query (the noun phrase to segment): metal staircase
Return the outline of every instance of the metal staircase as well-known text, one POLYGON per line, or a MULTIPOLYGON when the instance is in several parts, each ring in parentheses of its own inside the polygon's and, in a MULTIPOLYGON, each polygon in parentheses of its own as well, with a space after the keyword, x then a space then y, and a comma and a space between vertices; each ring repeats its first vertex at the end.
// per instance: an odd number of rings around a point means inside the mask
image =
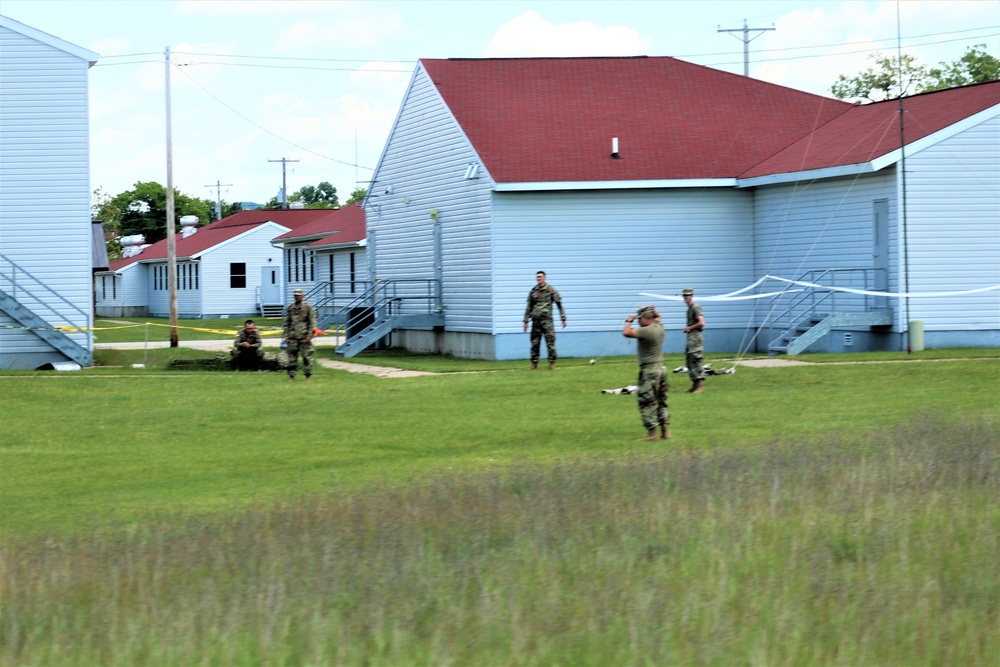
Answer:
POLYGON ((322 283, 308 293, 305 298, 312 303, 318 314, 317 326, 321 329, 343 328, 345 341, 336 348, 335 355, 339 357, 353 357, 383 339, 394 330, 403 328, 418 329, 444 326, 445 319, 441 302, 439 281, 432 279, 390 279, 373 281, 362 293, 351 294, 347 286, 355 289, 358 283, 337 283, 333 281, 322 283))
POLYGON ((90 348, 90 315, 43 283, 5 256, 0 256, 0 310, 45 342, 68 359, 82 366, 93 366, 93 358, 90 348), (85 337, 87 346, 81 345, 68 335, 63 329, 77 332, 85 337))
POLYGON ((272 305, 268 304, 260 304, 259 308, 261 317, 270 318, 281 318, 286 307, 282 304, 276 304, 272 305))
MULTIPOLYGON (((796 355, 807 351, 812 346, 823 339, 831 330, 844 327, 892 325, 892 312, 880 302, 882 298, 864 294, 857 294, 816 287, 810 287, 794 295, 785 310, 775 318, 783 330, 767 347, 770 356, 781 354, 796 355)), ((869 291, 873 290, 875 269, 831 269, 806 272, 799 281, 825 285, 829 287, 848 287, 869 291)))

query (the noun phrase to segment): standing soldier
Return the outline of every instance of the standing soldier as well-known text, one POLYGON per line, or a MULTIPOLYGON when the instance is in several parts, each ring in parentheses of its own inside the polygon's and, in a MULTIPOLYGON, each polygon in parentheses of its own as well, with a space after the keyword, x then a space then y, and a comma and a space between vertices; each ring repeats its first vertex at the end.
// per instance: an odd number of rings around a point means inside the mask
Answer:
POLYGON ((530 290, 527 300, 527 304, 524 316, 524 331, 528 332, 528 323, 531 322, 531 349, 530 353, 531 369, 536 369, 540 355, 540 342, 543 335, 546 341, 550 371, 556 369, 555 363, 557 358, 555 342, 555 330, 553 322, 553 304, 558 306, 561 316, 562 327, 565 328, 567 323, 566 316, 558 291, 546 282, 546 275, 544 271, 537 271, 536 276, 537 284, 530 290))
POLYGON ((626 317, 623 332, 623 336, 637 339, 637 350, 639 369, 636 392, 641 419, 648 434, 639 441, 652 441, 670 438, 669 427, 670 416, 667 405, 668 383, 666 370, 663 363, 662 349, 665 335, 661 320, 653 305, 640 308, 635 316, 631 315, 626 317), (631 325, 635 319, 639 320, 640 328, 634 329, 631 325), (657 437, 657 426, 661 434, 657 437))
POLYGON ((312 362, 313 350, 312 339, 315 333, 317 321, 316 313, 310 304, 304 301, 304 293, 302 289, 295 289, 293 293, 294 303, 287 308, 284 319, 284 338, 288 344, 287 352, 288 356, 288 371, 289 379, 294 381, 298 365, 298 356, 301 355, 303 363, 303 371, 307 382, 312 374, 312 362))
POLYGON ((704 392, 703 337, 702 332, 705 325, 705 320, 701 307, 693 301, 693 289, 685 288, 682 292, 683 299, 687 306, 687 324, 682 331, 686 334, 686 362, 689 376, 692 381, 692 386, 685 392, 690 393, 700 393, 704 392))

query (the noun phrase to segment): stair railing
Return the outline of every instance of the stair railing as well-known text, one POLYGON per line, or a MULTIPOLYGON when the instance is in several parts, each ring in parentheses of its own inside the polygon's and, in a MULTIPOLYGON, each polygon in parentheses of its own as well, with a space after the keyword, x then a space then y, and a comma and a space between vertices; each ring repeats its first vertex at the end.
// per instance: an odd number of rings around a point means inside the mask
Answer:
POLYGON ((92 336, 90 314, 83 310, 47 285, 36 278, 32 274, 9 258, 0 253, 0 289, 29 309, 56 329, 60 329, 66 335, 78 333, 84 336, 86 343, 84 347, 89 350, 92 348, 91 341, 92 336), (57 309, 52 303, 61 303, 66 309, 57 309), (65 329, 76 329, 69 332, 65 329))
MULTIPOLYGON (((787 294, 792 297, 788 304, 773 320, 776 324, 787 320, 790 326, 796 321, 808 316, 815 316, 822 305, 832 313, 844 308, 867 312, 871 310, 875 297, 842 292, 832 289, 805 287, 803 291, 791 292, 791 285, 787 294)), ((871 290, 874 283, 874 273, 882 269, 858 268, 808 270, 799 277, 798 281, 833 287, 849 287, 857 289, 871 290)), ((775 297, 781 300, 785 294, 775 297)))

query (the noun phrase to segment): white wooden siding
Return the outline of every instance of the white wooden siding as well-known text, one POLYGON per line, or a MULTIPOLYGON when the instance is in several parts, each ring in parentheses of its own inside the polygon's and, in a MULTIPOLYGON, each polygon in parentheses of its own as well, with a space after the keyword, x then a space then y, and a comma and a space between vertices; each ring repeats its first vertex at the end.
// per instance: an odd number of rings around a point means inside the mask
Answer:
POLYGON ((365 205, 369 240, 374 246, 375 275, 380 279, 434 279, 434 222, 431 217, 431 209, 437 209, 442 241, 442 288, 448 331, 492 332, 491 302, 490 197, 493 181, 422 68, 418 67, 389 139, 365 205), (474 162, 480 165, 478 179, 463 179, 467 166, 474 162))
MULTIPOLYGON (((966 290, 1000 284, 1000 115, 995 117, 907 158, 907 239, 909 266, 909 288, 911 292, 942 292, 966 290)), ((910 299, 910 318, 924 321, 925 331, 1000 330, 1000 291, 972 295, 910 299)))
MULTIPOLYGON (((550 282, 560 291, 571 326, 564 333, 591 332, 612 332, 620 335, 623 317, 643 305, 655 302, 669 331, 683 328, 686 309, 681 301, 656 299, 639 293, 678 295, 685 286, 693 287, 698 295, 722 294, 744 286, 753 280, 752 193, 730 189, 578 191, 497 194, 494 201, 494 242, 495 280, 491 288, 496 311, 496 334, 521 332, 527 294, 538 270, 545 270, 550 282)), ((748 325, 752 306, 745 301, 710 304, 702 303, 714 333, 724 329, 741 331, 748 325)), ((673 347, 681 344, 678 340, 666 342, 673 347)))
MULTIPOLYGON (((874 227, 873 207, 876 200, 887 200, 889 212, 889 291, 897 291, 899 276, 896 182, 895 167, 889 167, 875 174, 802 183, 757 187, 755 193, 755 225, 754 234, 756 279, 768 274, 797 280, 810 271, 852 268, 873 269, 874 227)), ((861 299, 842 299, 837 309, 864 310, 864 304, 861 299)), ((776 309, 761 308, 757 325, 772 324, 766 317, 777 315, 774 311, 784 309, 784 303, 776 309)), ((785 284, 774 282, 767 284, 771 291, 786 288, 785 284)), ((899 304, 891 300, 888 305, 897 315, 898 328, 899 304)), ((843 286, 864 287, 860 284, 843 286)))
MULTIPOLYGON (((45 297, 57 314, 37 313, 53 325, 72 324, 87 326, 92 324, 91 230, 90 209, 87 75, 89 60, 0 25, 0 208, 0 252, 58 294, 62 299, 45 297), (63 298, 84 312, 84 317, 62 302, 63 298)), ((21 355, 58 354, 37 336, 9 335, 4 328, 0 365, 9 366, 8 359, 21 355)), ((91 339, 83 334, 73 334, 69 337, 90 350, 91 339)))

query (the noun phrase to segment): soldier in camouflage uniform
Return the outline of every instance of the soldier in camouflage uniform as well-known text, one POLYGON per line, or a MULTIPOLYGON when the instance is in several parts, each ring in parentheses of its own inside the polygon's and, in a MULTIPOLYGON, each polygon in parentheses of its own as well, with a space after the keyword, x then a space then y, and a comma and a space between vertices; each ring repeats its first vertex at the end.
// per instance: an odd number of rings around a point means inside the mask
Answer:
POLYGON ((703 366, 703 337, 702 332, 705 325, 705 321, 701 307, 693 301, 693 289, 685 288, 682 292, 683 299, 687 305, 687 326, 682 330, 686 335, 686 363, 692 384, 686 393, 702 393, 704 389, 704 382, 705 374, 703 366))
POLYGON ((531 323, 531 368, 536 370, 540 354, 540 342, 543 335, 545 337, 550 371, 556 369, 555 363, 557 358, 555 342, 555 330, 553 322, 553 305, 558 306, 561 316, 562 327, 565 328, 567 323, 566 316, 558 291, 546 282, 546 275, 544 271, 538 271, 536 275, 537 284, 530 290, 524 315, 524 331, 528 332, 528 324, 531 323))
POLYGON ((289 379, 294 380, 296 376, 299 354, 303 362, 303 372, 307 381, 312 376, 312 366, 313 346, 311 342, 316 330, 317 316, 310 304, 304 301, 304 291, 296 288, 293 292, 294 302, 287 308, 284 318, 284 337, 287 342, 288 366, 289 379))
POLYGON ((640 308, 635 316, 630 315, 625 320, 623 336, 637 339, 637 349, 639 368, 636 391, 641 419, 648 434, 639 441, 651 441, 670 438, 669 428, 670 414, 667 406, 668 384, 668 377, 663 361, 662 350, 665 334, 661 319, 653 305, 640 308), (631 326, 635 319, 639 320, 640 327, 636 330, 631 326), (657 428, 661 431, 658 437, 657 428))
POLYGON ((243 328, 236 335, 232 349, 230 350, 232 366, 238 370, 259 370, 264 356, 261 337, 252 319, 247 319, 243 328))

